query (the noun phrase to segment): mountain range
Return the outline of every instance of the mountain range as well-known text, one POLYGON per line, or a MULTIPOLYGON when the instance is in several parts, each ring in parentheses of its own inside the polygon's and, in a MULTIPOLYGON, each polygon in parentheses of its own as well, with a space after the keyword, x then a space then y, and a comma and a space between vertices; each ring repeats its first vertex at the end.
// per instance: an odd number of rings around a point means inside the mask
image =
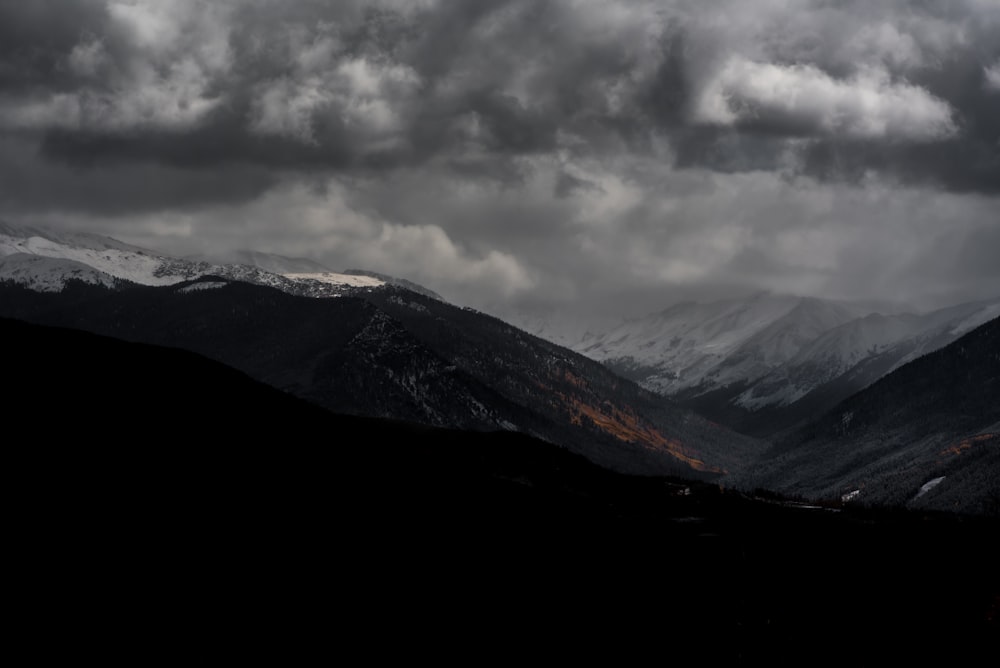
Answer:
POLYGON ((267 384, 340 413, 400 419, 438 427, 523 432, 569 448, 604 466, 627 472, 687 474, 708 479, 736 469, 757 457, 764 443, 734 433, 621 378, 596 361, 527 334, 489 315, 447 304, 426 290, 414 291, 403 282, 354 273, 275 274, 250 265, 223 265, 166 257, 111 240, 83 235, 64 235, 6 225, 0 232, 0 275, 6 276, 0 315, 48 325, 73 327, 127 340, 184 348, 230 365, 267 384))
POLYGON ((948 345, 904 365, 838 404, 835 408, 777 440, 753 468, 730 477, 729 484, 759 486, 785 494, 863 502, 872 505, 951 510, 964 513, 1000 516, 1000 318, 995 318, 948 345))
POLYGON ((707 304, 686 303, 581 340, 572 351, 483 313, 449 304, 431 291, 401 279, 360 271, 336 272, 306 261, 247 253, 238 258, 270 267, 171 257, 89 234, 67 234, 0 223, 0 316, 42 325, 80 329, 122 340, 185 349, 221 363, 271 387, 334 412, 479 433, 509 432, 549 442, 619 473, 674 476, 718 483, 751 492, 760 489, 841 504, 890 505, 988 515, 997 514, 996 371, 989 337, 1000 301, 965 304, 925 314, 878 314, 853 304, 771 294, 707 304), (861 414, 876 390, 886 412, 870 419, 843 417, 861 414), (913 374, 936 381, 918 400, 905 379, 913 374), (934 350, 954 361, 940 368, 922 366, 934 350), (979 389, 982 401, 957 401, 962 391, 979 389), (906 421, 887 418, 915 411, 906 421))
POLYGON ((922 314, 900 313, 880 314, 858 304, 763 293, 743 299, 703 303, 683 303, 646 317, 629 320, 600 334, 592 334, 572 345, 575 350, 604 363, 616 372, 734 429, 755 436, 770 437, 835 406, 839 402, 914 359, 947 345, 972 329, 1000 315, 1000 299, 962 304, 922 314))

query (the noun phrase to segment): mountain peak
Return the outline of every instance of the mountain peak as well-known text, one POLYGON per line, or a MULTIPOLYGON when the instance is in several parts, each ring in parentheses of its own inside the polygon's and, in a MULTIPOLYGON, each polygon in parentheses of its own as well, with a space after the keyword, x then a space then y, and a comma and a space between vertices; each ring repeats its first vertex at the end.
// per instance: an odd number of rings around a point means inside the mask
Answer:
POLYGON ((440 295, 407 280, 359 270, 338 273, 313 260, 247 250, 236 251, 219 258, 198 257, 182 259, 127 244, 112 238, 89 233, 68 232, 14 225, 0 220, 0 278, 16 281, 33 289, 50 291, 62 289, 69 280, 76 279, 111 287, 116 279, 149 286, 176 284, 207 275, 212 275, 269 286, 294 294, 313 297, 334 297, 360 290, 376 289, 388 285, 412 291, 442 301, 440 295))

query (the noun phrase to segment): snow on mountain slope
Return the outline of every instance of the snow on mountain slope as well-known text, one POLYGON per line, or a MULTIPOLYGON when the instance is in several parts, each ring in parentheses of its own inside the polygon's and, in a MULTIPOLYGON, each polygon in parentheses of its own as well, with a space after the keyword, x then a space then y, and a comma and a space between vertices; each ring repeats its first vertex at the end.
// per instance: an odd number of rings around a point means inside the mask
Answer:
POLYGON ((1000 299, 968 303, 944 309, 928 314, 928 326, 913 342, 913 349, 903 355, 892 367, 891 372, 925 354, 933 352, 957 339, 972 330, 1000 315, 1000 299))
POLYGON ((114 283, 113 277, 77 261, 60 258, 53 258, 22 253, 0 256, 0 281, 11 281, 39 292, 60 292, 68 280, 77 280, 92 284, 113 287, 114 283))
MULTIPOLYGON (((332 272, 312 261, 244 251, 236 255, 248 262, 230 264, 169 257, 106 237, 88 234, 68 233, 14 226, 0 221, 0 276, 41 290, 60 291, 68 280, 77 279, 110 286, 117 279, 150 286, 171 285, 205 276, 214 276, 269 286, 293 294, 314 297, 334 297, 362 290, 377 289, 388 284, 409 286, 407 281, 358 272, 342 273, 332 272)), ((424 294, 441 299, 436 293, 421 288, 424 294)))
POLYGON ((385 281, 370 276, 360 275, 341 274, 336 272, 324 271, 326 272, 306 273, 290 273, 282 274, 287 278, 298 281, 314 281, 325 284, 341 286, 360 287, 379 287, 385 285, 385 281))
POLYGON ((204 281, 191 283, 178 289, 178 292, 183 293, 200 292, 200 291, 220 289, 229 284, 224 281, 216 281, 206 280, 204 281))
POLYGON ((0 229, 0 257, 21 253, 36 256, 74 261, 114 277, 146 285, 169 285, 201 275, 194 264, 182 262, 172 262, 143 250, 109 238, 83 234, 61 234, 29 228, 18 229, 5 224, 0 229))
POLYGON ((809 298, 802 298, 791 310, 749 338, 704 378, 713 386, 724 386, 741 382, 751 382, 766 375, 776 368, 794 358, 803 349, 829 330, 857 318, 864 309, 861 307, 809 298))
POLYGON ((857 316, 857 308, 793 296, 763 293, 744 300, 728 300, 710 303, 683 303, 644 318, 628 321, 606 333, 582 342, 576 347, 577 351, 630 373, 651 389, 668 394, 703 385, 710 387, 761 376, 796 353, 800 347, 826 329, 857 316))
POLYGON ((738 396, 734 403, 749 410, 756 410, 769 405, 786 406, 800 399, 811 391, 843 374, 866 358, 881 354, 897 343, 917 335, 921 330, 921 320, 914 316, 886 316, 879 314, 870 314, 831 329, 803 347, 790 359, 764 376, 738 396))
MULTIPOLYGON (((336 272, 317 262, 306 258, 291 258, 275 254, 244 250, 240 250, 214 256, 199 256, 188 258, 194 261, 202 261, 226 267, 235 266, 253 267, 275 275, 279 275, 294 282, 296 286, 285 290, 310 296, 336 296, 339 292, 331 292, 330 286, 340 289, 374 289, 389 285, 403 288, 441 301, 445 301, 440 295, 422 286, 408 280, 364 270, 352 269, 336 272)), ((282 289, 286 288, 274 285, 282 289)))
POLYGON ((919 334, 926 326, 921 318, 909 314, 890 316, 875 314, 870 314, 827 332, 810 345, 803 348, 791 362, 795 365, 810 360, 827 362, 842 371, 852 366, 863 358, 882 351, 894 343, 919 334))
POLYGON ((700 397, 748 411, 789 406, 836 381, 843 387, 831 392, 831 398, 846 388, 854 392, 908 362, 950 343, 962 334, 1000 314, 1000 300, 963 304, 920 315, 909 314, 887 315, 872 312, 867 306, 816 299, 764 293, 746 299, 699 303, 683 303, 647 317, 627 321, 599 335, 584 338, 572 348, 659 392, 686 402, 699 401, 700 397))
POLYGON ((872 314, 831 329, 800 350, 795 356, 763 378, 736 398, 737 404, 751 411, 770 405, 788 406, 823 385, 849 373, 856 376, 855 383, 863 386, 917 358, 947 345, 964 333, 988 321, 1000 312, 1000 300, 963 304, 921 315, 904 314, 891 316, 872 314))
POLYGON ((1000 299, 994 302, 984 304, 981 309, 974 312, 966 319, 955 325, 949 332, 950 335, 961 336, 984 323, 996 317, 1000 316, 1000 299))

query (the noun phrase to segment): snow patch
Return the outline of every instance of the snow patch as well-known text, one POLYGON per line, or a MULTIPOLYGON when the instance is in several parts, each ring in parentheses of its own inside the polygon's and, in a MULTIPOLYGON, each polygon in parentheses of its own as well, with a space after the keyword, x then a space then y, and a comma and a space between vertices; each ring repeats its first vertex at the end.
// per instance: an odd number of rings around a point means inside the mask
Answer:
POLYGON ((146 285, 170 285, 192 277, 162 272, 163 259, 132 250, 111 247, 99 248, 67 245, 63 243, 38 236, 22 238, 5 235, 0 235, 0 255, 9 255, 21 253, 42 257, 75 261, 115 277, 146 285))
POLYGON ((343 274, 332 272, 319 272, 315 273, 289 273, 281 274, 285 277, 292 280, 310 280, 332 285, 354 287, 368 288, 379 287, 385 285, 385 281, 370 276, 347 274, 343 274))
MULTIPOLYGON (((793 357, 805 346, 825 331, 857 317, 860 308, 793 296, 764 293, 742 300, 727 300, 709 303, 683 303, 644 318, 629 320, 604 334, 593 336, 573 347, 577 351, 598 361, 623 360, 631 367, 650 371, 642 385, 667 395, 691 388, 700 392, 758 379, 793 357)), ((749 407, 773 402, 747 394, 740 400, 749 407)))
POLYGON ((914 499, 919 498, 937 486, 945 479, 945 476, 941 476, 933 479, 924 484, 920 489, 914 499))
MULTIPOLYGON (((248 254, 250 259, 262 262, 265 258, 272 267, 283 263, 286 273, 277 273, 246 264, 219 264, 175 258, 125 244, 109 237, 85 234, 60 233, 13 226, 0 222, 0 258, 7 264, 11 257, 25 256, 50 262, 73 263, 76 274, 93 272, 93 276, 81 279, 93 283, 101 282, 111 285, 118 279, 149 286, 175 285, 203 277, 210 280, 218 278, 268 286, 292 294, 317 298, 334 298, 357 291, 367 291, 389 284, 398 284, 405 289, 411 289, 406 281, 361 273, 343 273, 311 269, 322 265, 272 256, 248 254)), ((36 289, 61 290, 67 278, 61 277, 69 269, 57 266, 45 269, 55 274, 43 277, 42 265, 38 265, 29 281, 22 276, 18 280, 31 283, 36 289)), ((413 285, 413 289, 438 299, 437 295, 413 285)), ((189 290, 211 289, 206 283, 189 290)))
POLYGON ((221 281, 207 281, 205 282, 201 282, 188 285, 178 289, 177 292, 182 293, 188 293, 225 287, 228 283, 221 281))
POLYGON ((75 261, 55 258, 43 257, 21 253, 0 256, 0 281, 11 281, 38 292, 61 292, 69 281, 76 280, 95 285, 101 285, 109 288, 114 287, 114 280, 112 276, 75 261))
POLYGON ((842 495, 841 498, 841 502, 846 503, 850 502, 856 499, 860 496, 860 490, 852 490, 852 491, 842 495))

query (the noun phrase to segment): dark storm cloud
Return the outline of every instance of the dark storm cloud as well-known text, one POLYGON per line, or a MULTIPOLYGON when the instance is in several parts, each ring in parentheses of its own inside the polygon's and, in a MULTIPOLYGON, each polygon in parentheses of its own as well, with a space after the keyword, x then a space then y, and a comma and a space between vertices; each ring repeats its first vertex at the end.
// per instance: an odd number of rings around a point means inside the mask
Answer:
MULTIPOLYGON (((180 201, 206 202, 207 188, 188 189, 194 172, 250 164, 269 169, 368 174, 417 165, 439 156, 464 176, 518 183, 524 178, 517 157, 555 151, 566 131, 590 146, 616 146, 617 129, 633 121, 615 120, 607 109, 606 86, 630 74, 631 58, 611 36, 583 45, 565 21, 573 15, 557 3, 509 2, 466 2, 414 8, 406 3, 292 3, 263 2, 203 3, 6 3, 2 5, 4 31, 0 115, 3 132, 37 144, 42 161, 81 169, 126 170, 130 164, 159 164, 164 179, 178 178, 173 188, 180 201)), ((146 188, 114 206, 142 208, 146 188)), ((85 206, 77 191, 66 192, 67 207, 85 206)), ((104 189, 94 189, 94 209, 105 210, 104 189)), ((241 187, 234 184, 220 189, 222 201, 241 187)), ((55 189, 49 197, 59 201, 64 191, 55 189)), ((153 195, 148 206, 158 208, 161 199, 153 195)))
POLYGON ((192 31, 211 3, 177 2, 168 10, 129 3, 72 2, 2 3, 2 100, 8 107, 9 123, 45 133, 45 156, 71 161, 145 160, 183 166, 253 162, 285 168, 382 169, 416 164, 443 153, 452 155, 474 146, 487 156, 526 155, 571 147, 575 150, 639 149, 658 131, 677 144, 679 165, 700 164, 732 170, 771 166, 787 151, 786 140, 807 138, 804 167, 811 173, 834 179, 840 174, 829 162, 845 163, 845 171, 869 168, 938 181, 947 187, 981 188, 995 175, 997 95, 982 85, 983 69, 1000 56, 990 42, 996 11, 976 23, 961 15, 966 49, 952 56, 943 24, 961 3, 950 3, 944 10, 905 3, 861 3, 852 8, 861 20, 821 3, 794 16, 768 11, 776 25, 753 21, 751 38, 770 40, 768 48, 742 49, 739 39, 716 25, 720 17, 751 20, 752 2, 712 10, 693 3, 623 5, 617 13, 595 3, 496 1, 484 2, 406 3, 216 2, 212 20, 192 31), (974 151, 963 178, 897 143, 932 143, 951 154, 974 151), (898 29, 886 21, 899 7, 927 15, 898 29), (852 139, 886 146, 886 153, 853 150, 852 139), (792 28, 811 38, 793 39, 777 31, 792 28), (157 86, 162 99, 142 101, 157 86))
POLYGON ((685 23, 685 31, 674 43, 693 42, 693 35, 719 42, 702 61, 717 63, 707 68, 692 58, 692 47, 683 48, 683 63, 660 69, 670 95, 649 96, 652 117, 670 120, 667 130, 676 148, 678 165, 701 165, 725 171, 756 169, 788 169, 791 156, 799 158, 796 170, 824 180, 852 182, 872 170, 905 182, 969 191, 996 192, 1000 184, 998 149, 1000 142, 1000 99, 984 82, 984 70, 998 58, 995 36, 1000 28, 1000 6, 988 3, 880 3, 815 3, 813 11, 762 14, 774 22, 762 26, 739 20, 741 12, 758 12, 757 2, 730 8, 735 29, 699 31, 698 21, 685 23), (742 44, 739 32, 749 25, 755 39, 751 45, 742 44), (677 107, 686 109, 681 123, 675 122, 677 107))
POLYGON ((913 81, 932 91, 956 110, 956 133, 935 142, 872 142, 857 138, 836 137, 811 143, 802 152, 804 172, 822 179, 855 181, 873 169, 910 183, 943 187, 950 190, 995 193, 1000 192, 1000 91, 993 91, 984 79, 987 66, 1000 50, 984 48, 990 43, 985 35, 978 43, 983 48, 978 52, 968 51, 949 55, 947 61, 934 68, 914 74, 913 81))
POLYGON ((193 210, 206 204, 234 204, 245 203, 278 183, 279 175, 253 164, 234 165, 224 171, 208 170, 186 170, 147 161, 130 163, 118 162, 84 165, 50 161, 39 155, 33 145, 22 140, 0 137, 0 184, 0 210, 17 216, 70 210, 98 215, 120 216, 137 211, 193 210))
POLYGON ((36 86, 58 89, 74 86, 77 77, 65 66, 64 58, 79 43, 81 35, 89 33, 97 34, 105 30, 107 17, 104 3, 98 0, 74 2, 66 2, 59 0, 40 0, 29 2, 18 0, 0 0, 0 90, 7 93, 28 90, 36 86))
POLYGON ((81 0, 0 2, 0 209, 19 218, 72 221, 120 219, 137 241, 164 235, 179 244, 226 244, 232 229, 276 252, 313 254, 331 264, 400 272, 472 301, 516 295, 539 302, 599 295, 618 306, 624 294, 651 301, 666 290, 716 295, 723 284, 855 297, 879 280, 902 292, 935 247, 936 219, 949 221, 953 256, 932 274, 944 289, 993 280, 969 238, 992 243, 1000 169, 1000 5, 989 0, 842 2, 646 0, 383 0, 330 2, 323 0, 81 0))
MULTIPOLYGON (((196 52, 191 60, 194 81, 174 81, 194 38, 175 34, 172 41, 149 49, 120 38, 122 18, 113 22, 97 3, 85 5, 95 16, 59 31, 54 39, 31 41, 31 48, 9 48, 4 67, 31 82, 35 95, 8 102, 35 103, 55 116, 52 94, 63 91, 76 97, 63 101, 79 118, 36 118, 36 129, 61 135, 48 143, 49 155, 139 158, 176 163, 272 159, 283 167, 298 160, 307 168, 326 161, 333 167, 352 166, 364 157, 389 155, 402 162, 424 158, 472 141, 488 152, 524 154, 554 149, 559 128, 597 126, 608 118, 604 88, 617 77, 627 76, 632 62, 610 39, 593 45, 579 44, 565 22, 572 15, 555 3, 508 2, 450 3, 424 11, 366 10, 350 3, 295 3, 288 9, 280 3, 219 3, 218 30, 201 29, 199 48, 227 49, 226 63, 208 63, 196 52), (148 109, 125 118, 130 91, 155 84, 186 99, 164 99, 180 106, 201 100, 219 103, 179 124, 148 109), (372 128, 360 123, 362 114, 378 116, 380 111, 397 114, 398 127, 372 128), (130 70, 151 68, 153 81, 136 81, 130 70), (261 134, 284 142, 284 150, 257 142, 261 134), (400 140, 397 146, 380 146, 387 133, 400 140), (115 82, 87 80, 102 74, 119 79, 115 82), (99 142, 97 136, 111 136, 117 141, 99 142), (188 84, 187 90, 172 90, 174 84, 188 84), (69 134, 83 135, 79 146, 69 134)), ((6 25, 15 35, 39 23, 45 8, 23 14, 9 10, 6 25)), ((173 29, 190 29, 192 3, 161 13, 173 29)), ((8 96, 16 92, 10 84, 3 91, 8 96)))

